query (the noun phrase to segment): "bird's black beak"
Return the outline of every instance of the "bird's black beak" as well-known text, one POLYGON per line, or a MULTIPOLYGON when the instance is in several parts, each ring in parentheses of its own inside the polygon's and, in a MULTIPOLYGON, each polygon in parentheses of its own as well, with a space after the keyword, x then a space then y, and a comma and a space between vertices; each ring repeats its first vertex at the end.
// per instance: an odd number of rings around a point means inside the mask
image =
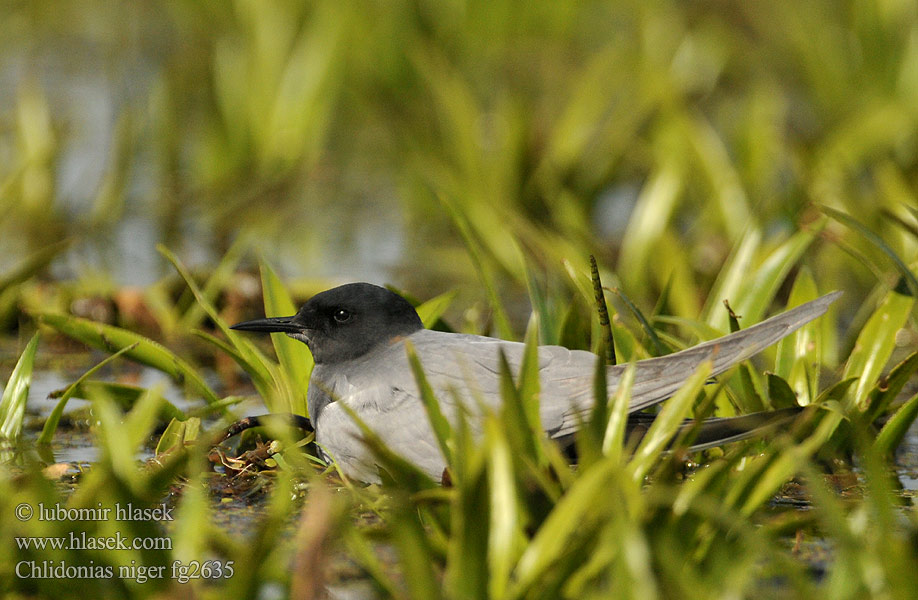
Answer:
POLYGON ((242 322, 231 326, 231 329, 244 331, 267 332, 301 333, 305 330, 301 325, 294 323, 294 316, 288 317, 278 317, 259 319, 242 322))

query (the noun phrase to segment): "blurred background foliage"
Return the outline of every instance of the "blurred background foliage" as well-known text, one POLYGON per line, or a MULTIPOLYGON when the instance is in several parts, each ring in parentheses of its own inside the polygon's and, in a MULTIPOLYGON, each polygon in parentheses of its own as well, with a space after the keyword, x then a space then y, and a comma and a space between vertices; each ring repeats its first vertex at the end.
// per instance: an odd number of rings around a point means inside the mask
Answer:
POLYGON ((876 247, 819 211, 825 205, 853 215, 902 258, 915 259, 914 210, 918 167, 918 16, 914 2, 898 0, 727 2, 723 1, 511 2, 397 0, 344 2, 238 1, 34 2, 2 0, 0 12, 0 273, 58 240, 73 239, 61 259, 50 261, 51 276, 101 289, 150 284, 169 271, 153 247, 162 241, 191 265, 213 265, 237 240, 258 250, 292 282, 367 279, 433 294, 460 286, 465 305, 484 296, 478 277, 484 276, 510 298, 526 302, 527 262, 551 290, 569 286, 561 261, 582 272, 590 252, 613 271, 604 280, 620 286, 646 310, 665 292, 670 314, 697 317, 724 262, 737 247, 760 261, 800 229, 819 235, 802 258, 823 289, 849 289, 846 302, 856 304, 877 282, 892 285, 890 262, 876 247))

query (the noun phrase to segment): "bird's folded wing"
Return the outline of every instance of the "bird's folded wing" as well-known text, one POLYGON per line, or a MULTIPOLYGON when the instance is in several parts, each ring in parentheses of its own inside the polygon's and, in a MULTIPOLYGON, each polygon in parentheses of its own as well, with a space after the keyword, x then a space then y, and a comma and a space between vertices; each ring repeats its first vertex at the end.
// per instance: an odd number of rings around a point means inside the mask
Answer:
MULTIPOLYGON (((711 376, 722 373, 734 365, 747 359, 825 313, 829 305, 840 296, 842 292, 834 292, 739 331, 708 342, 703 343, 673 354, 635 362, 636 369, 629 410, 634 412, 658 403, 672 396, 692 373, 705 361, 712 361, 711 376)), ((592 402, 588 397, 574 396, 566 409, 562 411, 559 423, 543 423, 553 438, 570 434, 580 426, 592 402)), ((627 365, 618 365, 609 368, 607 377, 610 396, 614 391, 627 365)))

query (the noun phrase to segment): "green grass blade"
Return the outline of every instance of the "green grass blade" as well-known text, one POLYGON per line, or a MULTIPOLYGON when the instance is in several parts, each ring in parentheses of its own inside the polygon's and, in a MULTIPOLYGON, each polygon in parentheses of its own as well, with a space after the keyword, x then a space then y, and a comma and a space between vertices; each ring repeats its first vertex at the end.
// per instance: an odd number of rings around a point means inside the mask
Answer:
POLYGON ((457 295, 458 290, 454 289, 439 295, 417 306, 416 311, 422 322, 425 328, 430 328, 439 321, 442 316, 457 295))
POLYGON ((783 449, 776 457, 763 474, 757 477, 749 494, 745 497, 741 510, 742 514, 749 515, 756 511, 766 502, 771 499, 780 487, 798 472, 801 465, 806 463, 810 456, 825 444, 835 431, 843 417, 839 412, 831 411, 826 411, 814 432, 801 443, 783 449))
POLYGON ((200 432, 201 419, 197 417, 192 417, 185 419, 172 419, 160 437, 154 453, 158 456, 167 452, 171 452, 182 449, 186 442, 192 442, 198 439, 200 432))
POLYGON ((451 425, 440 410, 439 401, 435 396, 434 392, 427 379, 413 344, 407 339, 405 345, 406 352, 414 377, 420 391, 421 399, 441 451, 448 465, 453 465, 452 441, 453 437, 451 425))
POLYGON ((395 496, 395 509, 389 519, 390 538, 400 558, 400 563, 412 600, 436 600, 441 597, 440 588, 432 560, 433 553, 427 533, 407 498, 395 496))
POLYGON ((19 359, 7 383, 0 400, 0 438, 7 440, 17 440, 21 432, 29 390, 31 385, 34 362, 40 334, 36 333, 29 341, 19 359))
POLYGON ((111 362, 120 356, 136 348, 137 344, 135 343, 120 350, 109 356, 87 371, 68 387, 52 410, 45 422, 41 433, 37 441, 40 444, 50 444, 64 410, 69 400, 86 380, 107 364, 111 362))
POLYGON ((738 297, 739 291, 752 269, 752 261, 761 243, 762 234, 760 229, 756 227, 749 227, 741 239, 734 247, 720 271, 713 287, 709 293, 700 320, 718 331, 724 331, 726 324, 726 315, 720 311, 722 300, 738 297))
POLYGON ((158 418, 164 398, 163 394, 164 382, 159 382, 144 393, 126 414, 122 421, 122 426, 128 435, 128 448, 133 449, 140 448, 149 438, 158 418))
POLYGON ((602 442, 602 452, 615 462, 621 461, 623 456, 628 415, 628 407, 630 403, 636 367, 629 362, 619 381, 612 402, 602 442))
MULTIPOLYGON (((450 526, 446 537, 447 555, 447 566, 443 579, 444 586, 457 598, 486 598, 489 581, 489 533, 487 525, 491 518, 488 483, 489 479, 484 467, 483 461, 478 461, 474 468, 465 470, 462 480, 454 484, 455 490, 449 508, 450 526)), ((484 456, 485 452, 476 448, 471 451, 477 456, 484 456)), ((502 505, 499 510, 506 510, 502 505)))
MULTIPOLYGON (((499 371, 502 406, 501 416, 507 436, 516 455, 532 461, 536 464, 543 464, 544 454, 535 436, 541 434, 541 428, 533 429, 533 418, 530 414, 530 402, 525 399, 521 389, 514 381, 513 374, 505 354, 502 349, 499 353, 499 371)), ((534 416, 538 423, 539 416, 534 416)))
POLYGON ((898 365, 891 370, 889 374, 881 378, 871 392, 867 403, 868 407, 864 415, 865 420, 871 424, 886 413, 887 409, 918 370, 918 351, 911 354, 898 365))
MULTIPOLYGON (((795 393, 800 405, 809 405, 815 397, 818 386, 819 369, 822 363, 822 341, 818 322, 805 325, 789 336, 781 339, 776 346, 776 354, 775 373, 786 380, 795 393)), ((815 281, 810 271, 806 267, 802 268, 793 285, 786 309, 795 307, 815 299, 819 296, 815 281)))
MULTIPOLYGON (((122 383, 97 380, 86 380, 78 383, 69 397, 87 400, 91 400, 95 395, 102 394, 114 401, 122 410, 129 410, 147 389, 141 387, 122 383)), ((165 421, 175 418, 185 418, 184 412, 165 399, 161 408, 160 418, 165 421)), ((49 393, 49 399, 60 399, 69 391, 69 387, 49 393)), ((227 399, 225 398, 216 403, 205 405, 209 412, 215 412, 216 408, 225 403, 227 399)))
POLYGON ((911 426, 918 417, 918 393, 903 404, 884 425, 874 443, 874 448, 881 456, 889 456, 898 448, 911 426))
POLYGON ((662 341, 656 331, 645 316, 623 291, 617 289, 612 290, 626 305, 641 325, 642 329, 651 341, 653 348, 653 352, 652 356, 661 356, 667 354, 671 351, 662 341))
MULTIPOLYGON (((249 246, 246 236, 240 236, 229 248, 209 277, 201 290, 201 294, 212 304, 217 297, 227 286, 231 281, 234 271, 247 250, 249 246)), ((201 303, 196 302, 191 305, 180 318, 177 326, 179 331, 186 331, 199 326, 205 314, 205 310, 201 303)))
POLYGON ((772 409, 776 410, 791 407, 798 406, 797 397, 787 381, 781 377, 773 373, 766 374, 766 385, 767 395, 772 409))
POLYGON ((489 522, 487 555, 490 574, 488 585, 488 590, 492 598, 502 598, 508 587, 513 566, 517 561, 525 543, 525 539, 521 527, 522 517, 519 510, 511 449, 504 433, 495 419, 488 419, 485 425, 488 472, 489 508, 489 522))
POLYGON ((522 597, 531 586, 537 582, 538 578, 568 551, 568 542, 596 517, 596 508, 608 494, 615 484, 620 467, 619 463, 609 460, 604 460, 597 463, 579 476, 569 490, 554 507, 521 556, 515 571, 515 578, 507 597, 522 597))
MULTIPOLYGON (((301 342, 293 339, 282 333, 271 333, 271 339, 282 370, 288 379, 291 391, 292 413, 307 415, 306 396, 310 375, 315 362, 307 346, 301 342)), ((262 284, 266 316, 289 316, 295 314, 297 310, 290 296, 274 271, 263 258, 260 263, 262 284)))
POLYGON ((628 466, 634 481, 641 481, 650 469, 654 462, 658 460, 670 441, 678 432, 684 421, 689 415, 695 400, 705 384, 710 373, 711 367, 710 361, 706 361, 688 378, 676 394, 664 404, 661 411, 654 420, 635 452, 628 466))
POLYGON ((902 259, 885 242, 879 235, 853 217, 845 213, 826 206, 822 206, 819 208, 829 216, 858 233, 865 239, 889 257, 895 266, 901 277, 903 277, 913 297, 918 297, 918 280, 902 259))
MULTIPOLYGON (((216 309, 204 296, 200 289, 184 266, 171 251, 164 246, 158 244, 157 249, 173 266, 188 286, 196 299, 201 305, 207 314, 237 351, 238 355, 245 358, 245 362, 257 375, 253 379, 262 394, 266 403, 271 409, 276 394, 280 394, 281 385, 277 381, 270 362, 261 354, 253 344, 229 328, 216 309)), ((291 408, 284 405, 283 409, 291 408)))
MULTIPOLYGON (((529 431, 536 435, 543 431, 540 415, 539 397, 540 389, 538 348, 540 336, 540 314, 533 311, 528 324, 524 340, 525 346, 518 379, 518 388, 529 431)), ((544 457, 539 453, 540 460, 538 464, 543 464, 544 457)), ((540 449, 537 443, 536 450, 540 449)))
POLYGON ((858 381, 849 395, 847 405, 863 411, 866 407, 866 400, 895 348, 896 333, 904 326, 915 302, 914 297, 891 290, 865 324, 858 336, 857 341, 845 367, 843 378, 857 377, 858 381))
POLYGON ((186 384, 209 403, 215 402, 219 399, 217 395, 205 382, 194 368, 181 358, 160 344, 136 333, 110 325, 72 316, 54 313, 41 313, 36 315, 40 322, 49 326, 61 333, 92 347, 111 353, 133 346, 132 350, 125 352, 124 356, 134 361, 152 367, 169 375, 176 381, 186 384))
POLYGON ((746 323, 754 323, 759 322, 788 274, 816 238, 821 226, 814 225, 809 229, 796 233, 768 255, 762 264, 752 271, 752 275, 745 278, 746 284, 741 287, 735 307, 736 313, 744 318, 746 323))
POLYGON ((605 364, 610 365, 615 365, 617 361, 615 352, 614 341, 604 290, 601 281, 597 263, 594 255, 590 255, 591 276, 599 326, 603 334, 602 339, 603 356, 605 364))

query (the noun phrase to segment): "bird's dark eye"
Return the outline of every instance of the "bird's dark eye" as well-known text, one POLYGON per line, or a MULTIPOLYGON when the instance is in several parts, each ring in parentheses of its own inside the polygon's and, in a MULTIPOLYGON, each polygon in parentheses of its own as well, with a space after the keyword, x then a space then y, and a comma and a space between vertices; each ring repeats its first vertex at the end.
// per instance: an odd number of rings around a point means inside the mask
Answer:
POLYGON ((337 323, 344 323, 350 320, 351 314, 349 310, 343 309, 338 309, 334 312, 333 317, 337 323))

